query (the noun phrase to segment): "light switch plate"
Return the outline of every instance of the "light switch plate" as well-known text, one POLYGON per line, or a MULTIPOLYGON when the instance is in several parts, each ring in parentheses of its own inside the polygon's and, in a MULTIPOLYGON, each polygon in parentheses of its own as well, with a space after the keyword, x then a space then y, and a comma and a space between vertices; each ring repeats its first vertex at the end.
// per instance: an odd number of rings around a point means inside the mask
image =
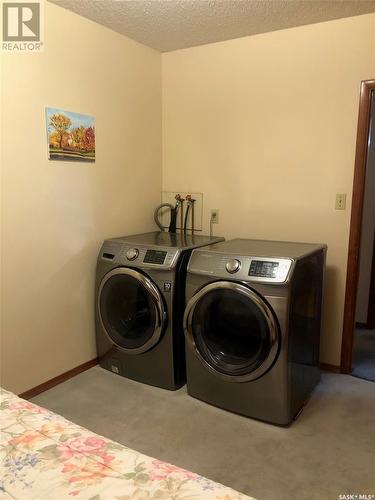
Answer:
POLYGON ((346 206, 346 195, 345 193, 343 194, 336 194, 335 209, 338 210, 345 210, 346 206))

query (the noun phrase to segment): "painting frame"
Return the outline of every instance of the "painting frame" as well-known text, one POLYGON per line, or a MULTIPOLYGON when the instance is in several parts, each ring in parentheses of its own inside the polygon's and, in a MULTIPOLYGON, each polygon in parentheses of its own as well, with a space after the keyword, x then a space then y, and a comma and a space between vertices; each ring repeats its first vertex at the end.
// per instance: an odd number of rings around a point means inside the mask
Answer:
POLYGON ((96 137, 95 120, 94 116, 84 114, 65 110, 58 108, 45 106, 45 112, 47 143, 48 159, 59 161, 72 161, 88 163, 94 163, 96 160, 96 137))

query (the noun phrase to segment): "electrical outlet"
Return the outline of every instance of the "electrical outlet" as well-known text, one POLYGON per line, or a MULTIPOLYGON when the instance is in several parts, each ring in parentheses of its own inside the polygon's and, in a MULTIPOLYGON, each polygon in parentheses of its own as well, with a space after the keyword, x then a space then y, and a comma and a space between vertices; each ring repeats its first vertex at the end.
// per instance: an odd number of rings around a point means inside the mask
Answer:
POLYGON ((211 209, 211 219, 210 219, 212 224, 218 224, 219 222, 219 210, 217 209, 211 209))
POLYGON ((346 206, 346 194, 336 194, 335 209, 338 210, 345 210, 346 206))

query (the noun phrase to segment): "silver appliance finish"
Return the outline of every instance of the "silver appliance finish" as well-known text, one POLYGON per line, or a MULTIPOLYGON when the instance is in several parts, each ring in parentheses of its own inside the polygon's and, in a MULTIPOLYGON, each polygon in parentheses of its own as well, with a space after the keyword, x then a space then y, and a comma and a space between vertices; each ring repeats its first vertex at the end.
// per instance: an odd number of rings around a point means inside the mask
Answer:
MULTIPOLYGON (((192 249, 222 241, 222 237, 210 237, 206 236, 160 232, 156 231, 148 233, 105 240, 100 251, 97 263, 95 297, 96 336, 99 361, 102 367, 129 378, 160 387, 173 390, 185 384, 184 338, 182 324, 183 309, 185 304, 185 283, 187 262, 192 249), (139 289, 149 297, 155 319, 152 336, 141 346, 134 348, 125 348, 115 343, 106 330, 101 311, 100 302, 103 290, 112 278, 128 277, 139 285, 139 289), (161 260, 149 258, 145 263, 146 253, 151 252, 165 252, 165 257, 161 260)), ((136 315, 130 320, 136 320, 136 315)), ((124 318, 125 323, 129 318, 124 318)))
MULTIPOLYGON (((189 261, 186 288, 187 305, 184 317, 184 328, 186 341, 187 389, 192 396, 227 410, 280 425, 288 425, 302 408, 320 377, 318 358, 322 285, 326 251, 326 245, 302 243, 236 239, 193 251, 189 261), (218 370, 207 361, 196 344, 192 323, 197 304, 213 290, 220 288, 224 290, 231 287, 242 294, 247 293, 250 301, 258 308, 261 315, 266 317, 270 339, 269 355, 255 370, 246 375, 229 375, 218 370), (298 324, 298 313, 310 308, 315 304, 315 315, 312 319, 313 323, 305 321, 306 329, 298 324), (307 270, 311 275, 311 289, 315 288, 309 300, 304 302, 303 290, 309 290, 304 277, 307 270)), ((207 320, 203 317, 200 324, 207 320)))

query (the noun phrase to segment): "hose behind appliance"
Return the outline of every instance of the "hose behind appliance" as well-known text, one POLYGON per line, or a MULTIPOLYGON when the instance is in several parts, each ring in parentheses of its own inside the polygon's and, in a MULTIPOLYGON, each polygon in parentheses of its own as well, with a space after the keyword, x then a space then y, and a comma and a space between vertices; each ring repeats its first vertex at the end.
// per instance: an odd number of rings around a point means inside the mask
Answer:
POLYGON ((183 228, 184 227, 183 231, 185 235, 187 232, 187 224, 188 220, 189 212, 191 208, 191 204, 189 203, 188 202, 185 214, 184 224, 183 228))
POLYGON ((163 208, 169 208, 171 213, 171 216, 169 228, 169 232, 171 232, 172 219, 174 219, 174 233, 176 229, 176 212, 175 207, 171 204, 167 203, 163 203, 159 205, 155 208, 154 215, 154 220, 157 226, 159 227, 160 231, 164 231, 164 227, 160 221, 159 216, 159 211, 163 208))
POLYGON ((170 223, 168 231, 171 233, 176 233, 177 216, 178 206, 176 203, 176 207, 173 207, 172 205, 171 212, 171 216, 170 223))
POLYGON ((183 206, 184 198, 182 198, 180 194, 176 194, 175 198, 176 202, 174 209, 175 210, 171 210, 171 222, 169 228, 169 232, 172 233, 176 233, 177 227, 177 217, 178 211, 180 211, 181 217, 181 234, 183 231, 183 206))
POLYGON ((192 198, 190 194, 186 196, 187 207, 185 216, 184 227, 184 233, 185 235, 187 231, 187 227, 188 215, 190 211, 191 213, 191 233, 193 236, 195 230, 194 225, 194 204, 196 200, 192 198))

